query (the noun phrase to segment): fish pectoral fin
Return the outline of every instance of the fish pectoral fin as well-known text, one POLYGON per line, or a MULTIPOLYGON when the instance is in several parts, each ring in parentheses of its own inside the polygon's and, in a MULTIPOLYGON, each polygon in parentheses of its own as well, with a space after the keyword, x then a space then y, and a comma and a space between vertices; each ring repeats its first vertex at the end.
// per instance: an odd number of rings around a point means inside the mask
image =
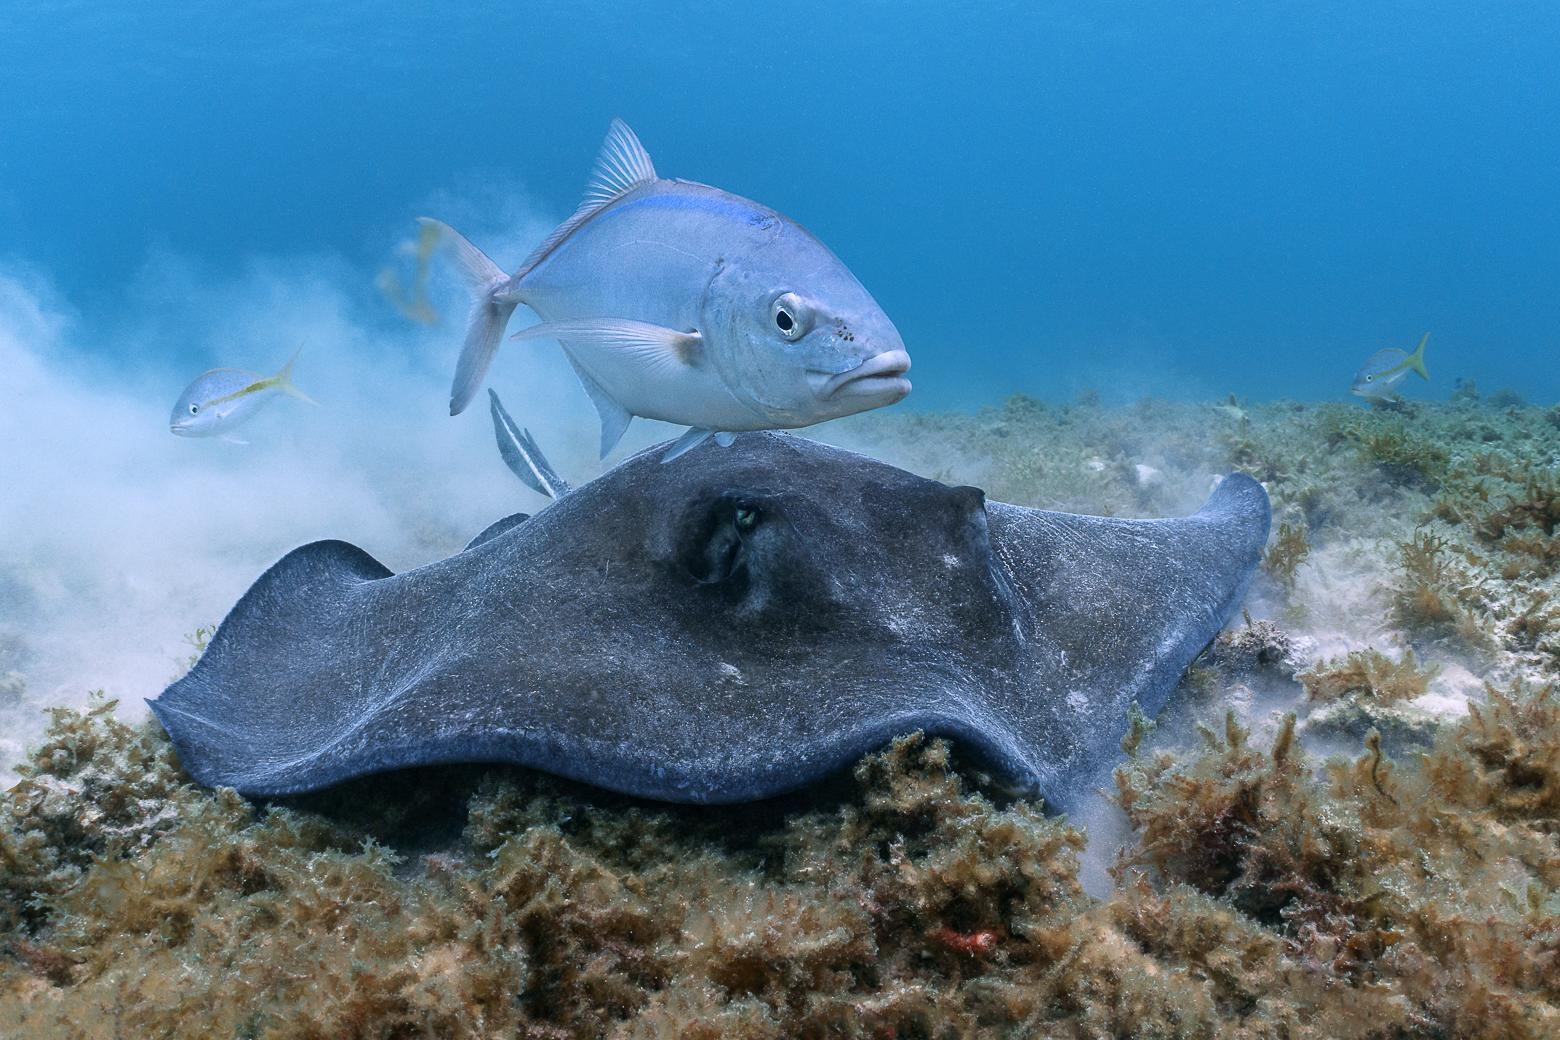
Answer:
POLYGON ((696 332, 683 332, 650 323, 626 319, 574 319, 540 323, 515 334, 511 339, 558 339, 602 418, 601 457, 605 456, 620 439, 632 415, 588 370, 612 371, 639 384, 668 383, 695 363, 702 353, 702 337, 696 332))
POLYGON ((224 442, 241 446, 248 446, 250 442, 233 436, 229 434, 221 434, 218 439, 224 442))
POLYGON ((656 370, 669 365, 692 365, 700 359, 703 339, 697 331, 684 332, 650 323, 627 319, 607 318, 566 320, 539 323, 513 335, 512 339, 550 338, 559 340, 571 348, 588 352, 612 351, 620 361, 624 355, 636 362, 656 370))
POLYGON ((711 430, 695 427, 689 429, 675 441, 671 445, 660 459, 663 464, 670 462, 698 446, 713 435, 711 430))

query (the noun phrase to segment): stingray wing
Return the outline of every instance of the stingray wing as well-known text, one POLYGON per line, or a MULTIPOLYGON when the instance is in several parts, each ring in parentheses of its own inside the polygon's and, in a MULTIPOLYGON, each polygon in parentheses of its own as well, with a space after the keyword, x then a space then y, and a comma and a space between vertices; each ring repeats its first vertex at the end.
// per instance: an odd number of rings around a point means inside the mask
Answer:
MULTIPOLYGON (((826 674, 808 669, 809 658, 748 685, 727 683, 698 647, 674 640, 641 640, 628 650, 604 634, 557 646, 559 612, 569 611, 573 633, 612 633, 621 622, 586 549, 564 561, 581 517, 602 515, 622 487, 588 484, 512 533, 498 535, 444 561, 395 576, 361 550, 342 542, 318 542, 293 551, 263 575, 231 611, 197 665, 150 704, 195 779, 260 796, 291 794, 390 768, 458 761, 503 761, 535 766, 625 792, 679 801, 718 802, 755 799, 803 785, 912 728, 950 735, 985 752, 1001 773, 1066 809, 1091 771, 1116 758, 1130 703, 1152 713, 1162 706, 1186 666, 1236 610, 1265 543, 1269 522, 1268 499, 1256 481, 1232 475, 1195 516, 1171 520, 1119 520, 988 505, 991 545, 1011 594, 1012 646, 999 660, 973 661, 963 644, 905 647, 906 653, 830 662, 826 674)), ((791 452, 787 438, 759 442, 791 452)))
POLYGON ((996 693, 995 712, 1012 723, 1009 732, 997 735, 1001 751, 1032 763, 1032 779, 1053 805, 1067 807, 1079 792, 1081 779, 1117 757, 1132 703, 1151 716, 1162 709, 1186 668, 1238 610, 1267 540, 1270 523, 1269 499, 1259 482, 1239 473, 1226 477, 1198 513, 1183 518, 1132 520, 1064 514, 991 503, 992 540, 1029 615, 1023 620, 1029 652, 1028 672, 1013 689, 996 693))
MULTIPOLYGON (((199 782, 255 794, 277 794, 312 788, 322 753, 343 739, 395 691, 372 689, 374 678, 361 673, 360 653, 392 619, 374 616, 378 599, 369 590, 392 578, 392 572, 362 550, 344 541, 313 542, 290 552, 258 579, 229 613, 194 668, 148 704, 172 739, 184 766, 199 782)), ((375 673, 389 676, 394 664, 384 654, 375 673)))

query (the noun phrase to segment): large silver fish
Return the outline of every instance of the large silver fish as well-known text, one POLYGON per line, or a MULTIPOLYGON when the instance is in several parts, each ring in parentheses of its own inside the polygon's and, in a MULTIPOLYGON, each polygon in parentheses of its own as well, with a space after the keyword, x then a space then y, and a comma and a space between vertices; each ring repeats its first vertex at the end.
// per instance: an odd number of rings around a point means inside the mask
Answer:
POLYGON ((451 415, 461 413, 479 389, 512 312, 523 303, 543 319, 514 338, 559 340, 601 415, 601 455, 616 445, 634 414, 691 427, 663 458, 668 461, 712 435, 725 445, 734 431, 795 428, 897 402, 908 393, 910 359, 892 322, 842 262, 803 227, 764 206, 703 184, 659 178, 648 155, 628 125, 614 120, 579 208, 510 275, 446 224, 421 218, 445 235, 475 296, 475 308, 451 390, 451 415))

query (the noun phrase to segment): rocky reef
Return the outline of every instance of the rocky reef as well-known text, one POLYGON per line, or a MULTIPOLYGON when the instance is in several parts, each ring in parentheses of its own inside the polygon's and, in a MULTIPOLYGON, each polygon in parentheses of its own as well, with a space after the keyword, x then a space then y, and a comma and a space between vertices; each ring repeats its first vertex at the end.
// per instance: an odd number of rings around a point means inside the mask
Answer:
POLYGON ((1110 860, 1108 893, 1084 884, 1089 838, 1078 824, 997 792, 946 743, 907 735, 830 782, 787 799, 728 809, 673 807, 626 799, 525 771, 474 767, 424 770, 364 780, 307 799, 261 804, 191 785, 156 726, 123 721, 104 697, 80 711, 60 708, 0 802, 0 1035, 38 1037, 613 1037, 925 1037, 1534 1038, 1560 1035, 1560 494, 1560 414, 1464 397, 1451 403, 1372 411, 1348 405, 1045 404, 1021 398, 974 416, 888 416, 841 435, 933 477, 985 485, 994 497, 1057 509, 1144 515, 1194 507, 1214 474, 1238 465, 1266 481, 1280 521, 1247 614, 1187 673, 1180 717, 1134 725, 1109 795, 1126 840, 1110 860))

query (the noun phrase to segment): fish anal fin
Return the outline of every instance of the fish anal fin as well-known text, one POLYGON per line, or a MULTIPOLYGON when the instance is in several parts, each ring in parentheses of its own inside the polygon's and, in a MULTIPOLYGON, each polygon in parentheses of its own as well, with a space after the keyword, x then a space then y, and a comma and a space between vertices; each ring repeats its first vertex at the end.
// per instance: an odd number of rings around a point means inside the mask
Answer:
POLYGON ((619 443, 633 416, 617 401, 571 356, 569 360, 579 380, 597 409, 601 422, 600 458, 604 458, 619 443))

